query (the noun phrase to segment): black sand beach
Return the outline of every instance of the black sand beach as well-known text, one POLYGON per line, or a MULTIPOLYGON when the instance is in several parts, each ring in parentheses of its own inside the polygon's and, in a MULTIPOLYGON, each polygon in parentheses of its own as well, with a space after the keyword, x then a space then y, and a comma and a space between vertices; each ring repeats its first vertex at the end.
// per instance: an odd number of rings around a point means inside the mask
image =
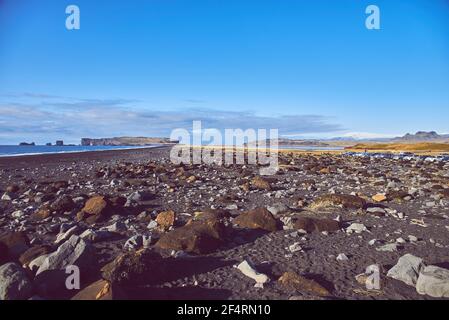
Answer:
POLYGON ((428 294, 419 294, 414 286, 387 276, 387 272, 397 263, 399 258, 408 253, 423 259, 423 264, 449 268, 449 185, 448 164, 401 160, 356 158, 335 154, 309 155, 298 153, 283 153, 280 157, 280 169, 275 176, 260 177, 256 165, 220 167, 215 165, 173 165, 169 160, 169 146, 155 149, 143 149, 0 158, 0 241, 1 247, 0 264, 14 262, 22 266, 33 288, 17 298, 70 299, 398 299, 434 299, 428 294), (67 290, 64 286, 66 276, 61 268, 63 262, 78 265, 81 271, 82 290, 67 290), (380 289, 368 290, 360 276, 370 264, 380 267, 380 289), (262 287, 235 267, 246 259, 258 271, 270 279, 262 287), (71 251, 59 267, 53 267, 42 256, 63 250, 67 245, 71 251))

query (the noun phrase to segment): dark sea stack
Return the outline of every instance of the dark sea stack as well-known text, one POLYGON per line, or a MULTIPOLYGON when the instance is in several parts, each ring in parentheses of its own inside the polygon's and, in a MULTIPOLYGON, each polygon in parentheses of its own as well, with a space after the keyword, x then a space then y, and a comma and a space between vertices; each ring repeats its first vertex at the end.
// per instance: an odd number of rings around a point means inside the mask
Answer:
POLYGON ((21 142, 20 144, 19 142, 19 146, 35 146, 35 143, 33 142, 29 143, 25 142, 21 142))
POLYGON ((116 137, 112 138, 97 138, 99 139, 91 138, 81 138, 81 146, 141 146, 157 144, 174 144, 179 142, 177 141, 173 141, 168 138, 146 137, 116 137))

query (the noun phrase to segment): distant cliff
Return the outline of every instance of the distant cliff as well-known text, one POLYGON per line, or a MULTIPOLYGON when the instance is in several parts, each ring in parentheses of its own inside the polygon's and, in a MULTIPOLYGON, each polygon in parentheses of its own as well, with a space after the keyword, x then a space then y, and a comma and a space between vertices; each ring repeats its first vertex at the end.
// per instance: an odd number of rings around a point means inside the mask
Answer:
POLYGON ((81 145, 84 146, 140 146, 156 144, 161 144, 178 143, 178 141, 172 141, 168 138, 163 138, 141 137, 116 137, 112 138, 99 138, 101 139, 83 138, 81 140, 81 145))

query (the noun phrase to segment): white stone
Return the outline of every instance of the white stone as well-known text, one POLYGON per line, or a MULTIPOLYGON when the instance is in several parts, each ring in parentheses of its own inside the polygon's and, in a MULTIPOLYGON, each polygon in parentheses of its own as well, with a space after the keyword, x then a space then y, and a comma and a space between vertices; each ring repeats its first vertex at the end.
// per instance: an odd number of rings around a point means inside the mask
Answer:
POLYGON ((352 223, 347 229, 346 227, 346 232, 351 233, 355 232, 356 233, 362 233, 364 231, 368 231, 368 230, 364 224, 358 223, 352 223))
POLYGON ((396 252, 398 248, 398 245, 395 243, 392 243, 376 248, 377 251, 384 252, 396 252))
POLYGON ((344 253, 340 253, 336 258, 337 261, 348 261, 349 259, 344 253))
POLYGON ((405 254, 404 256, 400 257, 396 265, 388 271, 387 276, 392 278, 403 282, 411 286, 415 286, 420 272, 425 266, 422 259, 418 257, 414 256, 410 254, 405 254))
POLYGON ((250 265, 245 259, 244 261, 237 266, 237 270, 238 269, 245 275, 256 281, 257 288, 258 287, 263 287, 263 284, 267 283, 269 280, 268 276, 264 274, 260 273, 259 273, 253 268, 250 265))
POLYGON ((79 228, 77 225, 75 225, 66 231, 66 232, 58 234, 54 243, 57 244, 59 244, 65 241, 78 232, 79 228))
POLYGON ((437 298, 449 298, 449 270, 440 267, 434 266, 426 266, 420 273, 416 285, 416 289, 419 294, 425 294, 437 298))
POLYGON ((299 242, 295 242, 295 243, 289 246, 288 248, 290 252, 294 253, 300 251, 302 251, 302 247, 301 247, 299 242))

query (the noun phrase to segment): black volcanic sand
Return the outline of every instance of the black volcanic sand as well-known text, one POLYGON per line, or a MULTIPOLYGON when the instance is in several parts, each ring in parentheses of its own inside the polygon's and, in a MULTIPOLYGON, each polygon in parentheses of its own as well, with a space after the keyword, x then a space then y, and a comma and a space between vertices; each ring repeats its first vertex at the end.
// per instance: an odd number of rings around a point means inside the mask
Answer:
MULTIPOLYGON (((175 174, 176 168, 169 160, 169 147, 153 149, 141 149, 0 158, 0 194, 4 193, 8 186, 18 185, 13 200, 0 200, 0 233, 11 231, 24 231, 33 244, 54 244, 61 223, 72 223, 88 198, 96 194, 127 197, 133 192, 139 190, 148 191, 155 195, 154 199, 137 202, 126 208, 116 211, 114 217, 91 226, 83 222, 77 222, 81 230, 91 228, 95 230, 111 224, 113 219, 124 222, 128 228, 109 240, 92 244, 95 250, 96 264, 93 271, 83 278, 84 286, 101 278, 99 268, 126 251, 123 247, 127 239, 136 234, 153 234, 153 244, 164 231, 147 229, 149 219, 138 219, 137 215, 145 211, 150 218, 163 211, 172 210, 177 214, 175 229, 184 225, 196 212, 211 208, 227 208, 232 217, 246 210, 282 203, 288 206, 288 211, 274 215, 278 221, 301 215, 335 219, 339 215, 343 221, 342 230, 332 233, 297 234, 296 230, 282 230, 271 232, 237 228, 228 217, 226 223, 231 230, 224 244, 212 253, 199 255, 194 253, 191 258, 175 258, 169 276, 150 286, 135 286, 124 290, 127 298, 144 299, 288 299, 292 297, 317 298, 299 290, 285 288, 276 280, 287 270, 315 280, 331 292, 332 299, 433 299, 417 293, 415 288, 385 276, 387 271, 407 252, 422 258, 427 263, 449 268, 449 206, 448 192, 449 185, 448 164, 426 163, 416 160, 366 159, 326 154, 315 156, 296 153, 284 154, 280 157, 281 169, 276 175, 265 178, 271 185, 271 191, 251 187, 246 191, 240 187, 258 175, 258 167, 254 165, 223 167, 205 165, 185 166, 181 175, 175 174), (310 206, 319 196, 332 193, 355 194, 374 204, 371 198, 374 194, 400 190, 413 196, 387 200, 380 205, 388 209, 385 215, 377 216, 367 212, 365 208, 345 208, 339 205, 323 208, 310 206), (381 291, 369 292, 354 277, 363 272, 370 264, 378 264, 383 267, 381 291), (66 195, 73 199, 83 197, 67 212, 54 212, 45 220, 34 219, 33 214, 41 208, 66 195), (256 270, 269 276, 271 281, 262 288, 254 287, 255 281, 245 276, 233 266, 246 259, 252 263, 256 270), (381 252, 376 249, 401 237, 407 241, 395 252, 381 252), (344 229, 353 222, 364 224, 370 230, 357 234, 347 234, 344 229), (287 247, 298 241, 303 251, 291 253, 287 247), (36 202, 34 195, 50 193, 47 202, 36 202), (66 181, 57 190, 47 187, 58 181, 66 181), (341 253, 347 254, 349 261, 337 261, 336 257, 341 253), (414 225, 411 219, 423 219, 427 226, 414 225), (25 213, 17 219, 11 215, 20 209, 25 213), (418 241, 408 241, 408 235, 417 237, 418 241), (371 239, 378 239, 380 243, 369 245, 371 239), (196 181, 186 182, 190 176, 196 176, 196 181), (404 213, 404 219, 399 218, 397 213, 404 213)), ((172 254, 170 250, 154 249, 166 258, 172 254)))

